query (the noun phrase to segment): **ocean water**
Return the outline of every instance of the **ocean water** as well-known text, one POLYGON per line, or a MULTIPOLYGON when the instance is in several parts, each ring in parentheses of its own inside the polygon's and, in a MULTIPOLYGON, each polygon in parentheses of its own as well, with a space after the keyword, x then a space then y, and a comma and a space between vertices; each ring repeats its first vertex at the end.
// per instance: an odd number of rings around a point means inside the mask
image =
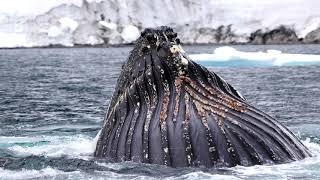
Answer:
MULTIPOLYGON (((268 113, 283 123, 297 135, 312 152, 314 156, 301 161, 293 162, 288 164, 245 167, 240 166, 229 168, 214 169, 198 168, 173 168, 156 165, 139 164, 130 162, 114 163, 94 159, 92 155, 95 144, 95 138, 99 131, 121 67, 132 47, 120 47, 116 48, 74 48, 40 49, 0 49, 0 179, 169 179, 320 179, 320 66, 316 64, 300 66, 296 64, 289 66, 255 66, 251 64, 244 66, 229 65, 226 61, 220 68, 218 64, 207 64, 211 71, 216 72, 237 88, 250 103, 268 113)), ((281 50, 286 53, 313 54, 320 54, 320 45, 283 45, 281 46, 234 46, 239 50, 252 52, 271 49, 281 50)), ((189 53, 211 53, 215 47, 211 46, 188 46, 184 49, 189 53)))

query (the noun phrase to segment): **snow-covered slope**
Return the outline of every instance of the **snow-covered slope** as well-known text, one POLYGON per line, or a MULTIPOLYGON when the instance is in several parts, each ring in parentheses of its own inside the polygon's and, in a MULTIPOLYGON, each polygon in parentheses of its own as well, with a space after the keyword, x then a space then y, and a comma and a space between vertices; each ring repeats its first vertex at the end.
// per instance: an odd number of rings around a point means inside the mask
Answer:
POLYGON ((238 42, 271 43, 296 43, 305 38, 307 42, 316 42, 320 40, 320 0, 284 0, 280 1, 272 0, 265 1, 251 0, 242 1, 236 0, 137 0, 49 0, 0 0, 0 47, 24 47, 58 45, 70 46, 79 45, 116 44, 129 43, 136 39, 143 28, 164 25, 172 26, 177 30, 182 41, 188 43, 234 43, 238 42), (284 28, 278 27, 285 24, 284 28))

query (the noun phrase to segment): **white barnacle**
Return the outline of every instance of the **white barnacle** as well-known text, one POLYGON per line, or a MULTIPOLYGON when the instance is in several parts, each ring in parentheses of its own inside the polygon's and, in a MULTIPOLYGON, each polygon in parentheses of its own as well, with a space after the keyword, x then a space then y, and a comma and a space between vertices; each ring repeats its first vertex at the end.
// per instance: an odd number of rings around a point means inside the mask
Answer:
POLYGON ((191 156, 189 155, 187 155, 188 162, 190 165, 191 161, 191 156))
POLYGON ((179 52, 180 50, 180 49, 177 45, 173 45, 170 49, 171 53, 174 53, 172 54, 179 52))
POLYGON ((181 59, 181 63, 186 66, 187 64, 188 66, 188 60, 182 56, 181 59))
POLYGON ((234 152, 234 149, 231 147, 230 147, 226 150, 229 152, 234 152))
POLYGON ((216 150, 215 147, 210 147, 209 150, 209 152, 214 152, 216 150))

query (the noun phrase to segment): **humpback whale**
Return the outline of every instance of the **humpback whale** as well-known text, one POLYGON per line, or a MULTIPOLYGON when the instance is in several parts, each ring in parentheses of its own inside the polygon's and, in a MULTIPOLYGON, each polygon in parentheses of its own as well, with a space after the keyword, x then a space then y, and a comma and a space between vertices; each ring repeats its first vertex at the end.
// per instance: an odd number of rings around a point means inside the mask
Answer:
POLYGON ((247 166, 263 164, 273 164, 284 163, 312 156, 309 151, 292 132, 279 122, 265 113, 249 104, 236 89, 215 73, 209 71, 204 67, 192 61, 181 47, 179 38, 172 28, 163 26, 154 29, 150 28, 144 30, 135 45, 124 65, 108 108, 94 154, 98 158, 106 158, 116 162, 129 161, 165 165, 175 167, 229 167, 238 165, 247 166))

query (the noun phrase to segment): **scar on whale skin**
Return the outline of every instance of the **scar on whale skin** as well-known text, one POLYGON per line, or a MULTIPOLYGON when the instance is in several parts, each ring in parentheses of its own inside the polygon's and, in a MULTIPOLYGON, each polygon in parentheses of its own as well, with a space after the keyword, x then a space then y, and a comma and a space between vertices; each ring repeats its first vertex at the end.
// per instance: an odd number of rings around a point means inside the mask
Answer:
POLYGON ((284 163, 303 159, 311 156, 309 150, 300 142, 296 136, 280 123, 270 116, 247 103, 240 93, 218 75, 209 71, 204 67, 192 61, 180 46, 180 41, 175 32, 170 27, 160 27, 156 29, 145 29, 136 43, 127 61, 124 65, 107 112, 97 144, 94 156, 100 158, 107 158, 116 162, 129 161, 165 165, 175 167, 197 166, 214 167, 227 167, 239 165, 248 166, 260 164, 273 164, 284 163))

